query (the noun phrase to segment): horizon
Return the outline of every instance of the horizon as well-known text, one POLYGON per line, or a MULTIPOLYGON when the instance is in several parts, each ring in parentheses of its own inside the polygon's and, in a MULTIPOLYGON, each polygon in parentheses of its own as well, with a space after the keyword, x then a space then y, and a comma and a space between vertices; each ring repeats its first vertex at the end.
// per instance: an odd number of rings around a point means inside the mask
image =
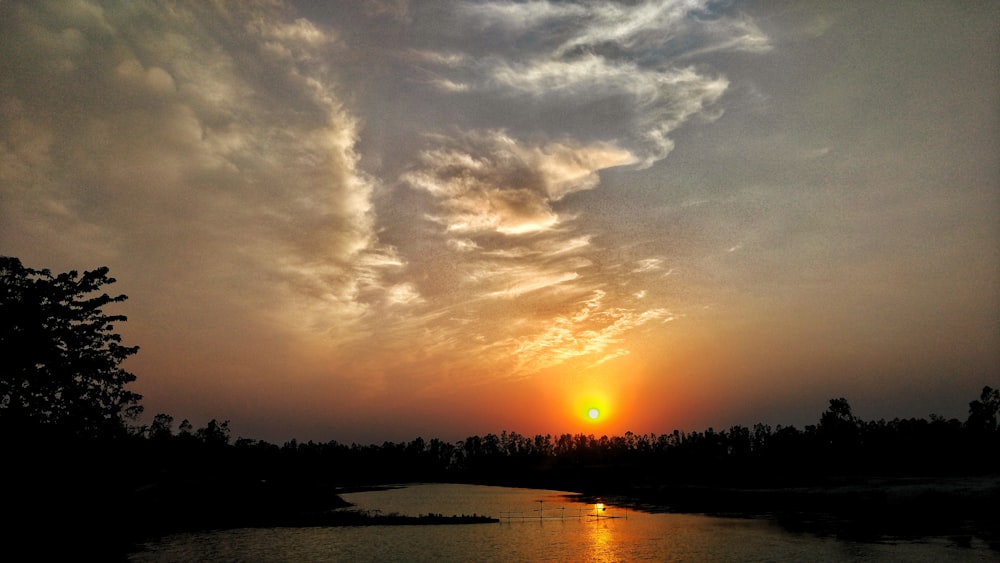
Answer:
MULTIPOLYGON (((356 440, 347 442, 339 440, 335 437, 327 439, 310 439, 304 440, 293 436, 283 440, 273 441, 245 435, 230 435, 230 445, 240 439, 246 439, 280 446, 291 442, 324 444, 333 443, 346 446, 379 446, 386 443, 405 444, 419 439, 427 441, 437 439, 447 443, 456 444, 473 437, 515 435, 530 439, 540 436, 550 438, 558 438, 565 435, 578 436, 586 436, 599 439, 623 437, 628 434, 639 436, 664 436, 678 432, 682 435, 703 434, 708 432, 727 433, 734 428, 743 428, 754 431, 758 424, 763 425, 769 431, 775 431, 782 428, 791 428, 804 432, 819 426, 825 410, 817 416, 815 421, 802 424, 773 424, 761 422, 733 424, 718 428, 711 426, 699 429, 691 428, 678 428, 660 431, 634 432, 630 430, 620 433, 612 433, 583 430, 575 432, 546 432, 524 433, 511 429, 505 429, 483 432, 463 434, 456 438, 444 438, 432 435, 419 435, 394 439, 377 439, 365 442, 356 440)), ((957 416, 947 416, 932 412, 925 416, 868 418, 856 415, 852 404, 851 411, 858 423, 890 423, 900 420, 916 420, 933 421, 934 417, 949 422, 956 421, 965 425, 970 413, 966 411, 965 418, 957 416)), ((211 419, 200 426, 190 421, 193 431, 201 429, 212 422, 228 425, 228 420, 211 419)), ((173 419, 171 430, 173 435, 178 435, 181 420, 173 419)), ((840 397, 835 399, 831 398, 828 403, 846 398, 840 397)), ((978 401, 978 397, 968 402, 978 401)))
MULTIPOLYGON (((406 437, 402 433, 396 439, 376 438, 369 441, 343 441, 333 437, 325 439, 303 439, 293 436, 277 441, 264 439, 254 436, 231 434, 232 441, 243 438, 279 445, 295 440, 300 443, 310 442, 323 443, 335 442, 342 445, 379 445, 386 442, 393 443, 407 443, 419 439, 429 440, 437 439, 450 443, 456 443, 475 436, 514 434, 529 438, 540 436, 558 437, 564 435, 582 435, 600 438, 606 437, 610 438, 623 436, 629 433, 639 436, 661 436, 679 432, 683 434, 714 432, 729 432, 732 428, 740 427, 752 430, 760 423, 770 430, 781 428, 793 428, 805 432, 810 426, 815 427, 819 425, 823 414, 829 409, 834 401, 845 400, 850 406, 851 412, 858 422, 865 423, 893 422, 897 420, 931 420, 936 417, 949 421, 957 421, 964 424, 970 415, 971 403, 980 401, 981 396, 978 394, 966 403, 966 411, 960 416, 952 416, 933 411, 923 416, 876 416, 868 417, 859 415, 847 397, 830 398, 822 410, 818 411, 813 419, 800 424, 758 421, 728 424, 720 427, 710 426, 699 428, 677 428, 639 432, 628 430, 612 433, 600 431, 600 421, 584 412, 581 418, 590 418, 591 426, 578 431, 568 432, 534 432, 528 433, 509 428, 478 432, 453 434, 449 437, 420 434, 406 437)), ((211 422, 226 423, 230 421, 212 418, 199 425, 191 421, 193 431, 211 422)), ((176 436, 181 419, 174 418, 172 431, 176 436)), ((988 384, 985 388, 992 389, 988 384)))
POLYGON ((74 3, 0 2, 0 253, 54 272, 110 267, 114 291, 130 298, 112 310, 129 318, 115 329, 140 352, 126 361, 148 422, 160 412, 195 425, 228 420, 233 435, 277 443, 289 440, 369 443, 514 431, 523 435, 663 433, 766 424, 802 427, 816 422, 831 398, 846 397, 862 420, 964 416, 984 386, 1000 387, 1000 42, 1000 3, 731 3, 651 0, 631 5, 603 2, 304 2, 129 4, 84 0, 74 3))

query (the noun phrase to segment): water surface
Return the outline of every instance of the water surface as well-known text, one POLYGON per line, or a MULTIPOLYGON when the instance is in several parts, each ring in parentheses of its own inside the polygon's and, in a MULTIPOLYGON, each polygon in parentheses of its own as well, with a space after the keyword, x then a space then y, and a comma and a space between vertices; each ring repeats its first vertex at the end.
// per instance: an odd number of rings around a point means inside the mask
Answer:
POLYGON ((133 561, 590 561, 843 561, 848 560, 929 562, 995 560, 997 553, 975 542, 971 547, 961 547, 945 538, 914 542, 859 543, 812 535, 791 533, 765 519, 723 518, 703 515, 646 513, 608 504, 603 512, 560 491, 448 484, 422 484, 384 490, 343 494, 343 498, 360 509, 417 516, 430 513, 487 515, 502 519, 500 523, 463 525, 331 527, 242 529, 172 535, 143 545, 143 550, 130 556, 133 561))

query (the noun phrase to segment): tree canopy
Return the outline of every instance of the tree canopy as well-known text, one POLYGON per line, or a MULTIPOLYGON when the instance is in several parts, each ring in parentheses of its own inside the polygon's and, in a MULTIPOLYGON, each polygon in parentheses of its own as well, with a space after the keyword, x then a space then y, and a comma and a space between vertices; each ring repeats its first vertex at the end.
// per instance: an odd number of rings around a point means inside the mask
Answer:
POLYGON ((106 436, 124 430, 126 422, 141 413, 140 396, 124 387, 137 378, 120 366, 122 362, 138 351, 138 346, 124 346, 114 324, 126 321, 125 315, 106 314, 103 307, 127 300, 125 295, 110 296, 101 289, 115 282, 106 266, 83 272, 71 271, 54 275, 48 269, 38 270, 24 267, 18 258, 0 256, 0 416, 0 429, 24 435, 30 432, 80 437, 106 436))

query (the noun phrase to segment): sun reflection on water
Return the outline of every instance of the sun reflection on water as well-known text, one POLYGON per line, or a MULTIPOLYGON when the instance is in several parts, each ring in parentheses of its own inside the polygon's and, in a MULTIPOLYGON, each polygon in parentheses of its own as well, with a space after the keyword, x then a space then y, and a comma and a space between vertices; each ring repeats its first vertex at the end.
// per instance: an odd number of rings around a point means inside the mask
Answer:
POLYGON ((612 529, 613 523, 606 519, 596 519, 589 525, 589 539, 591 547, 592 561, 607 562, 616 561, 620 560, 615 543, 612 529))

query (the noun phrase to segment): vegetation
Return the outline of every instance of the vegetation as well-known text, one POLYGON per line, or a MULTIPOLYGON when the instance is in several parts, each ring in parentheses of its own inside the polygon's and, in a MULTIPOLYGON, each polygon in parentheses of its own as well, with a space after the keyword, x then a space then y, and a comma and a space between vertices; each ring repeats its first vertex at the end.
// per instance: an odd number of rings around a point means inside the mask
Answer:
POLYGON ((136 378, 119 365, 139 348, 122 346, 120 336, 114 331, 115 323, 126 321, 126 316, 105 314, 102 307, 125 300, 126 296, 92 295, 113 282, 106 267, 79 274, 73 271, 53 276, 50 271, 25 268, 17 258, 0 257, 0 353, 3 360, 3 375, 0 379, 0 430, 16 429, 18 436, 32 435, 102 437, 123 432, 126 422, 140 413, 139 395, 124 388, 136 378))
POLYGON ((210 421, 203 430, 172 433, 167 415, 159 415, 150 428, 136 428, 136 443, 144 443, 150 466, 168 467, 189 458, 211 459, 229 474, 252 472, 255 477, 271 479, 308 477, 346 484, 369 484, 408 481, 443 481, 582 488, 651 485, 667 482, 766 486, 815 483, 831 477, 870 476, 946 476, 991 474, 1000 469, 1000 436, 996 421, 1000 400, 998 391, 985 386, 979 399, 971 402, 967 421, 939 417, 865 421, 855 416, 844 398, 833 399, 818 424, 799 429, 793 426, 735 426, 727 430, 662 434, 632 434, 611 437, 577 434, 523 436, 514 432, 469 437, 455 443, 419 438, 404 443, 352 444, 289 441, 281 446, 247 438, 230 441, 227 422, 210 421))

